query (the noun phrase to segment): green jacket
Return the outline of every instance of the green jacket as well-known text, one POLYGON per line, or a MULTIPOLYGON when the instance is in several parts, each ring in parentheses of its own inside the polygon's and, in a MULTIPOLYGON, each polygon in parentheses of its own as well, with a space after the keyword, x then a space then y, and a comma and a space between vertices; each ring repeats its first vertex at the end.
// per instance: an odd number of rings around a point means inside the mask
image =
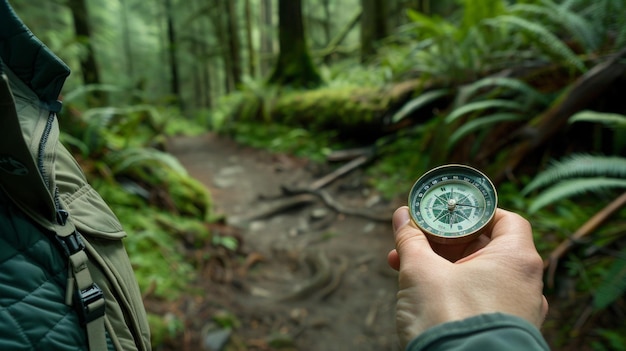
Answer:
POLYGON ((149 328, 137 283, 121 239, 127 236, 118 220, 96 191, 88 184, 82 171, 72 156, 59 141, 59 130, 56 115, 62 104, 56 100, 70 69, 37 39, 15 14, 6 0, 0 0, 0 350, 82 350, 87 348, 85 330, 102 332, 87 334, 101 336, 103 346, 91 350, 150 350, 149 328), (92 317, 91 311, 105 311, 104 318, 97 318, 99 326, 92 328, 95 324, 78 320, 92 317), (82 282, 96 283, 100 298, 82 299, 81 295, 94 291, 88 283, 81 287, 82 282), (85 309, 80 308, 81 302, 87 304, 85 309), (82 239, 82 245, 75 244, 82 239))
POLYGON ((493 350, 504 351, 508 350, 541 351, 549 351, 548 345, 537 328, 519 317, 498 313, 481 315, 436 326, 428 330, 410 342, 406 349, 408 351, 449 351, 472 350, 489 351, 493 350))

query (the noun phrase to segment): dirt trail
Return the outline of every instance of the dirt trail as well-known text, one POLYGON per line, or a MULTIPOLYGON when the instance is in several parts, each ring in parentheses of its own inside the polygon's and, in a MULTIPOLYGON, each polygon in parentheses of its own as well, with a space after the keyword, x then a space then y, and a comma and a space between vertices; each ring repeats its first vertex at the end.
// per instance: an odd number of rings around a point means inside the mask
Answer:
MULTIPOLYGON (((275 155, 241 146, 228 139, 211 134, 198 137, 173 139, 168 150, 178 158, 191 175, 206 185, 212 195, 216 211, 225 215, 228 224, 220 230, 236 234, 242 240, 242 251, 239 259, 221 265, 223 282, 202 280, 192 289, 203 291, 200 298, 189 296, 184 307, 190 324, 179 349, 199 350, 205 342, 214 342, 220 332, 212 321, 218 316, 234 316, 238 321, 224 350, 394 350, 398 349, 394 321, 396 274, 386 265, 386 254, 393 245, 389 223, 338 214, 314 197, 300 205, 260 219, 245 220, 250 214, 277 202, 267 198, 279 196, 283 185, 306 184, 330 170, 311 165, 306 161, 283 155, 275 155)), ((359 207, 390 216, 399 203, 385 201, 365 186, 361 172, 357 171, 330 185, 327 189, 334 199, 345 206, 359 207)))

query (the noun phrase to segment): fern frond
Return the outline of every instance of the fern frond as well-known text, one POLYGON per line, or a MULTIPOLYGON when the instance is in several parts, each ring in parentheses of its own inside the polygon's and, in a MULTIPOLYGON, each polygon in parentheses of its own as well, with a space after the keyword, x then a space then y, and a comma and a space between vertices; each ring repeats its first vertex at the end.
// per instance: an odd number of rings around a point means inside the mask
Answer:
POLYGON ((63 100, 65 103, 69 103, 80 97, 88 94, 88 93, 100 91, 101 92, 122 92, 123 90, 121 87, 109 84, 91 84, 87 85, 82 85, 75 89, 63 95, 63 100))
POLYGON ((622 179, 601 177, 596 177, 592 178, 579 178, 562 181, 548 188, 537 196, 531 204, 528 212, 533 213, 542 208, 550 204, 563 199, 589 192, 613 188, 626 188, 626 179, 622 179))
POLYGON ((626 249, 622 249, 615 259, 608 271, 604 279, 600 284, 594 294, 592 303, 595 310, 601 310, 607 307, 623 296, 626 291, 626 249))
POLYGON ((523 189, 522 194, 527 194, 537 189, 564 179, 589 176, 600 176, 620 178, 626 178, 626 158, 613 156, 597 156, 585 154, 575 154, 561 161, 556 161, 547 169, 539 174, 523 189))
POLYGON ((542 5, 528 4, 517 4, 511 7, 511 12, 516 13, 523 14, 525 18, 534 18, 538 16, 542 16, 546 18, 552 23, 562 27, 589 52, 598 47, 600 43, 600 38, 594 33, 592 25, 586 19, 576 12, 571 9, 571 5, 567 3, 559 4, 549 1, 543 0, 542 5))
POLYGON ((407 10, 407 15, 415 27, 420 33, 419 37, 437 37, 454 36, 460 31, 455 25, 437 16, 428 16, 414 10, 407 10))
POLYGON ((506 15, 497 17, 493 19, 486 20, 485 23, 498 27, 504 24, 516 28, 520 29, 523 34, 530 38, 530 42, 544 47, 545 54, 561 59, 571 66, 584 73, 586 69, 581 59, 574 54, 559 38, 543 25, 525 19, 517 16, 506 15))
POLYGON ((449 94, 449 89, 436 89, 438 90, 429 91, 418 96, 407 103, 397 112, 392 116, 392 122, 395 123, 403 119, 408 115, 414 111, 440 98, 449 94))
POLYGON ((445 123, 450 123, 454 121, 460 117, 468 113, 480 111, 490 109, 498 109, 515 110, 520 111, 523 109, 523 105, 515 101, 498 99, 493 99, 489 100, 478 101, 474 102, 463 105, 452 111, 445 119, 445 123))
POLYGON ((453 146, 461 139, 467 135, 475 131, 489 126, 497 123, 510 121, 514 121, 523 119, 522 115, 514 113, 497 113, 492 115, 482 116, 472 120, 465 123, 461 126, 450 136, 449 141, 449 147, 453 146))
POLYGON ((519 92, 528 98, 526 100, 546 102, 549 100, 545 96, 528 84, 518 79, 503 77, 487 77, 461 88, 457 96, 456 107, 465 104, 475 94, 482 89, 487 88, 495 88, 500 87, 519 92))
POLYGON ((172 155, 153 148, 129 148, 114 152, 111 152, 107 158, 113 172, 116 173, 121 173, 134 166, 152 164, 157 164, 163 167, 166 167, 182 175, 186 175, 187 171, 178 160, 172 155))
POLYGON ((610 127, 622 128, 626 128, 626 117, 625 115, 609 113, 604 113, 593 111, 586 110, 577 113, 569 118, 568 123, 585 122, 600 123, 610 127))

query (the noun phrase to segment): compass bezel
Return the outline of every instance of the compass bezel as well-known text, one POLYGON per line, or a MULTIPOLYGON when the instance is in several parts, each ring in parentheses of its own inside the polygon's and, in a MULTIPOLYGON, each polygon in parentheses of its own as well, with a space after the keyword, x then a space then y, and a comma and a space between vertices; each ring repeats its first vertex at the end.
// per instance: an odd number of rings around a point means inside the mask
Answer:
POLYGON ((434 242, 448 244, 457 244, 469 242, 479 236, 494 218, 498 200, 497 192, 491 180, 484 174, 475 168, 461 164, 449 164, 437 167, 427 172, 418 179, 414 184, 409 193, 409 212, 414 223, 434 242), (420 206, 425 195, 434 188, 440 187, 443 184, 449 184, 452 183, 464 183, 477 189, 483 197, 485 205, 483 214, 477 222, 465 230, 458 232, 447 232, 431 227, 423 217, 423 212, 420 206))

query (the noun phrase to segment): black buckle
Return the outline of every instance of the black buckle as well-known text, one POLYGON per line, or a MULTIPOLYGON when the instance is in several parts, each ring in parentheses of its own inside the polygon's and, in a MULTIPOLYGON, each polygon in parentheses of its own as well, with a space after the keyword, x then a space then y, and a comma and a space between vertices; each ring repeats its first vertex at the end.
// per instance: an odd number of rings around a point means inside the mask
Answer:
POLYGON ((60 245, 67 257, 68 257, 84 249, 85 246, 79 233, 75 231, 69 235, 64 237, 57 235, 56 236, 57 241, 60 245))
POLYGON ((82 290, 78 290, 75 295, 75 305, 80 320, 83 325, 85 325, 98 318, 104 316, 105 312, 105 306, 104 302, 99 306, 90 306, 94 303, 104 299, 103 291, 94 283, 89 288, 82 290))

